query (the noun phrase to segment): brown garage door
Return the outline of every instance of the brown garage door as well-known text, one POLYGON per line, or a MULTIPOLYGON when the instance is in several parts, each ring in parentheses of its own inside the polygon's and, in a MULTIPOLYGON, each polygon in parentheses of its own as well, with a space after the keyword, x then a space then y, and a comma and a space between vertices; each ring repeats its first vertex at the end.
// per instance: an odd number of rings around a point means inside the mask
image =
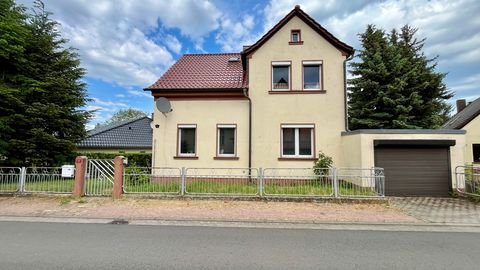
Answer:
POLYGON ((449 147, 443 147, 399 146, 400 147, 388 146, 375 147, 375 162, 376 166, 385 168, 385 194, 395 196, 448 196, 450 191, 450 180, 449 147))

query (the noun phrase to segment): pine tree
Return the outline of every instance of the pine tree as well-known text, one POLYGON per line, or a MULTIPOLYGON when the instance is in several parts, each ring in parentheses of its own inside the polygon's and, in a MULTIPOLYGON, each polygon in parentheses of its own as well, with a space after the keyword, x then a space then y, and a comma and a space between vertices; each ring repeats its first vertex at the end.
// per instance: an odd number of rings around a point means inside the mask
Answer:
POLYGON ((24 54, 27 43, 30 37, 30 33, 26 21, 25 8, 16 6, 14 0, 0 0, 0 160, 5 159, 8 151, 9 141, 15 133, 14 124, 15 124, 13 115, 18 113, 24 105, 21 96, 21 92, 18 87, 18 81, 22 80, 22 76, 20 72, 21 67, 27 63, 24 54))
POLYGON ((399 33, 394 28, 389 35, 372 25, 369 25, 364 33, 360 34, 360 39, 363 48, 359 55, 360 61, 351 63, 353 79, 349 80, 349 120, 351 129, 372 128, 435 128, 441 126, 446 119, 450 108, 446 102, 452 95, 446 88, 442 81, 446 74, 435 73, 435 59, 427 59, 422 51, 425 40, 416 40, 415 35, 417 30, 408 26, 403 27, 399 33))
POLYGON ((86 71, 81 67, 78 55, 74 49, 66 47, 66 40, 62 38, 58 30, 58 23, 50 19, 50 14, 45 10, 42 2, 36 1, 33 15, 26 15, 26 28, 28 32, 28 38, 22 49, 24 64, 20 65, 14 75, 16 79, 10 87, 16 90, 15 96, 20 102, 15 112, 7 116, 10 130, 5 153, 7 163, 11 165, 53 165, 60 164, 71 158, 77 142, 85 136, 85 125, 90 113, 80 110, 87 102, 85 85, 81 80, 86 71))

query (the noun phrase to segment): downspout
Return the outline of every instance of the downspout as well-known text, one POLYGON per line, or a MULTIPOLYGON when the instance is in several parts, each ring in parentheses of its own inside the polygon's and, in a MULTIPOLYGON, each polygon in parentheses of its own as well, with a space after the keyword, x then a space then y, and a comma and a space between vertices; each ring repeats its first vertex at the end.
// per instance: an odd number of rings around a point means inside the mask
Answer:
POLYGON ((345 123, 345 131, 347 132, 351 130, 349 130, 348 115, 348 104, 347 95, 347 78, 346 63, 351 60, 353 59, 355 51, 353 50, 350 56, 349 56, 345 59, 343 63, 344 79, 344 105, 345 123))
POLYGON ((248 99, 249 104, 248 129, 248 163, 249 175, 251 175, 252 159, 252 103, 251 99, 248 94, 248 88, 243 88, 243 92, 244 96, 248 99))

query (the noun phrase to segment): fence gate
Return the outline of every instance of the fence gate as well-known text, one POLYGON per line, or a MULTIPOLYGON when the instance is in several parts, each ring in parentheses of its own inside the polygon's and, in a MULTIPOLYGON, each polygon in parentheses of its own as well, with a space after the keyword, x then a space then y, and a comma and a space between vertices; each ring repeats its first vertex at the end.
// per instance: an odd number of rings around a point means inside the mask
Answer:
POLYGON ((114 179, 114 163, 113 159, 88 159, 87 164, 86 178, 85 185, 85 195, 90 196, 110 196, 112 195, 114 179))

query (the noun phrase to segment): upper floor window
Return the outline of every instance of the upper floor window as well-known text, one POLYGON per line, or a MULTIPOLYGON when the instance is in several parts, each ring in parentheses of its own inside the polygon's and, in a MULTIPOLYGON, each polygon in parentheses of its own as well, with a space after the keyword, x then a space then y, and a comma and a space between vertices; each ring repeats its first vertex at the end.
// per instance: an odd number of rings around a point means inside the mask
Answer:
POLYGON ((303 89, 308 90, 323 90, 322 71, 322 61, 303 61, 303 89))
POLYGON ((303 42, 301 38, 301 31, 298 29, 293 29, 295 30, 291 30, 290 42, 288 43, 291 45, 299 45, 303 44, 303 42))
POLYGON ((299 42, 301 41, 301 37, 300 30, 292 30, 291 33, 291 42, 299 42))
POLYGON ((272 62, 272 90, 289 90, 290 88, 290 62, 284 61, 286 62, 272 62))

